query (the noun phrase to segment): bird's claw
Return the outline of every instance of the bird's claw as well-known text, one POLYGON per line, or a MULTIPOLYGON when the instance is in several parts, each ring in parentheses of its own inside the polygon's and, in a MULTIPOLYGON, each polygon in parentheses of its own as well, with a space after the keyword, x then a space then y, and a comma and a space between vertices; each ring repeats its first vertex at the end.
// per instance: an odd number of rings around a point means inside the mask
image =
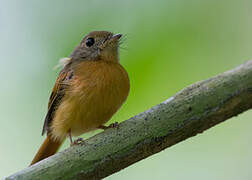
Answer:
POLYGON ((111 123, 107 128, 118 128, 119 127, 119 123, 117 122, 113 122, 115 123, 111 123))
POLYGON ((81 138, 79 138, 77 139, 71 143, 71 146, 78 145, 85 143, 85 141, 81 138))

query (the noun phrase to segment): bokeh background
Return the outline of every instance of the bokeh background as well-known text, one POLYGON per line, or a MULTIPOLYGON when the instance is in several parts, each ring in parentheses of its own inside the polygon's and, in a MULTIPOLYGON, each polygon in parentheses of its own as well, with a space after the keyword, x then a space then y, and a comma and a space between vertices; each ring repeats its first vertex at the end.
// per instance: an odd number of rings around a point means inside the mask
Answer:
MULTIPOLYGON (((114 116, 112 121, 123 121, 165 100, 188 85, 195 82, 209 78, 234 67, 252 58, 252 0, 163 0, 158 1, 146 0, 80 0, 68 1, 58 0, 52 1, 26 0, 0 0, 0 88, 0 179, 26 167, 27 167, 44 138, 40 136, 44 118, 47 110, 48 98, 58 72, 53 70, 59 58, 68 56, 84 35, 92 30, 106 30, 126 34, 126 39, 120 51, 121 55, 121 62, 128 72, 131 80, 131 92, 126 103, 118 113, 114 116)), ((176 145, 131 166, 107 178, 108 180, 125 179, 189 179, 220 180, 224 179, 235 180, 248 180, 252 178, 251 164, 252 158, 251 128, 252 111, 248 111, 201 134, 176 145)), ((61 150, 69 146, 68 140, 61 150)))

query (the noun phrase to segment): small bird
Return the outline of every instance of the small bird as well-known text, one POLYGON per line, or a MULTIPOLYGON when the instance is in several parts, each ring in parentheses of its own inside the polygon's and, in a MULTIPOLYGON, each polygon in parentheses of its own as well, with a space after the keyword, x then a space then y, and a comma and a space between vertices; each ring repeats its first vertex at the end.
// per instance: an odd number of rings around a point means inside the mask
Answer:
POLYGON ((121 106, 125 101, 128 95, 130 87, 129 78, 127 72, 119 63, 119 51, 118 53, 119 44, 122 34, 116 34, 106 31, 94 31, 85 36, 69 57, 63 62, 63 68, 59 74, 53 89, 49 101, 47 114, 45 118, 42 134, 43 135, 47 132, 47 136, 31 163, 31 165, 56 153, 62 143, 68 136, 72 145, 77 144, 82 140, 73 141, 71 136, 77 136, 90 131, 98 129, 104 129, 118 125, 116 124, 112 124, 108 127, 104 125, 121 106))

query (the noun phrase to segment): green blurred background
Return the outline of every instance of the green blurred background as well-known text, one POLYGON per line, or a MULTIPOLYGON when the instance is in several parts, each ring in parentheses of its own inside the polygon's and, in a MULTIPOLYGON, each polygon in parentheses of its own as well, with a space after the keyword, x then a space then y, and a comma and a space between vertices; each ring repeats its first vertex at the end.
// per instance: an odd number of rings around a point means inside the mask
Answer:
MULTIPOLYGON (((126 103, 118 113, 114 116, 112 121, 123 121, 165 100, 180 90, 192 83, 209 78, 234 67, 252 58, 252 0, 165 0, 161 1, 141 0, 82 0, 66 1, 60 0, 50 1, 29 0, 25 1, 15 0, 0 0, 1 4, 0 9, 0 75, 1 79, 0 92, 0 140, 1 144, 0 153, 0 174, 1 178, 27 167, 45 137, 40 136, 44 118, 47 110, 48 98, 58 72, 52 70, 57 63, 59 58, 68 56, 84 35, 93 30, 106 30, 126 34, 126 40, 121 49, 121 62, 128 72, 131 80, 131 92, 126 103)), ((176 145, 131 166, 107 178, 108 180, 125 179, 189 179, 220 180, 224 179, 235 180, 248 180, 252 178, 251 163, 252 159, 251 128, 252 111, 248 111, 201 134, 176 145)), ((69 142, 67 141, 62 148, 69 147, 69 142)))

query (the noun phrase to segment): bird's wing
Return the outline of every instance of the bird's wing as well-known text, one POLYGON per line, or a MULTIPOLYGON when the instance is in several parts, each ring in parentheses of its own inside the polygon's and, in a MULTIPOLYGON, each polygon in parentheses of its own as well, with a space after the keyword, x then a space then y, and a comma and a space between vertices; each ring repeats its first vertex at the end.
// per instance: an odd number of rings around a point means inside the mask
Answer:
POLYGON ((58 77, 51 93, 48 105, 48 110, 44 123, 42 132, 42 136, 47 130, 47 132, 50 131, 50 128, 49 128, 54 116, 54 114, 59 106, 65 94, 66 89, 69 85, 69 80, 72 78, 73 74, 73 73, 69 68, 65 67, 66 68, 62 69, 58 76, 58 77))

